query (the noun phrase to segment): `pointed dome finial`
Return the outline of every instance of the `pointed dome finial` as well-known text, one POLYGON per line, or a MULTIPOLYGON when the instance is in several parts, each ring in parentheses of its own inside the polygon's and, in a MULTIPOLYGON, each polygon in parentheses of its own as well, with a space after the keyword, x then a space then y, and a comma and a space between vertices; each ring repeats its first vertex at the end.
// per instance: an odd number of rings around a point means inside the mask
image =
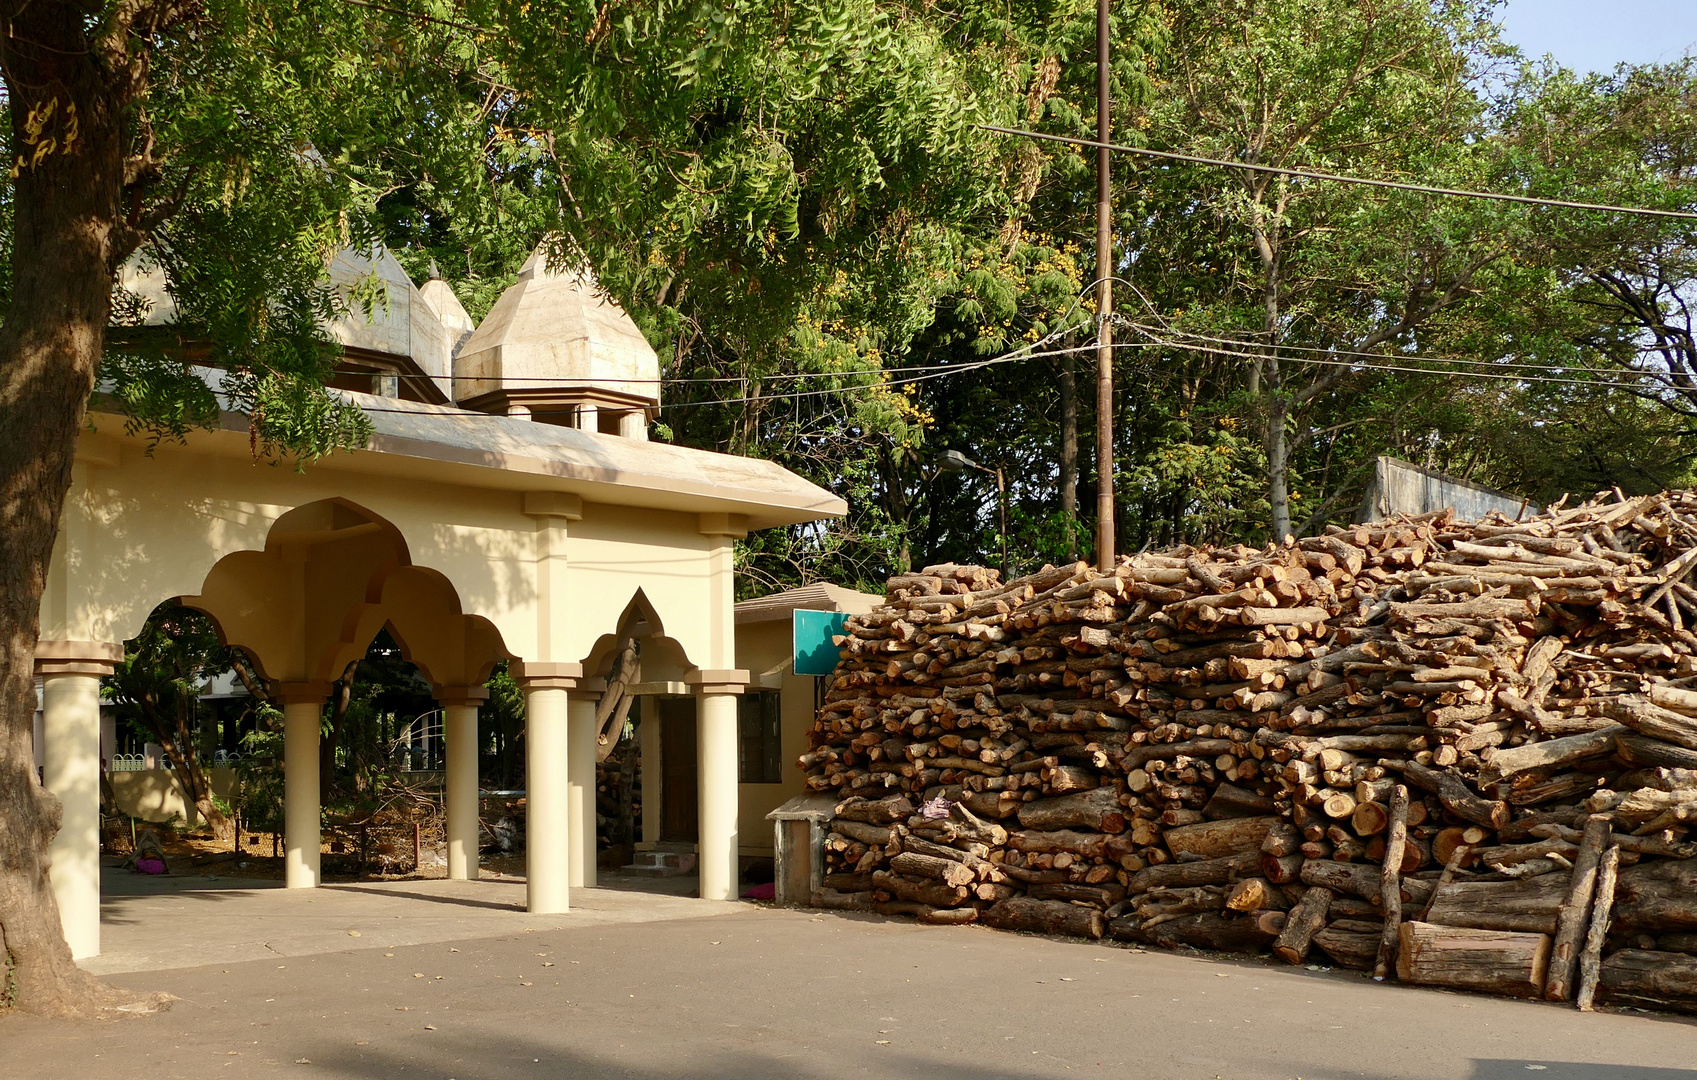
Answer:
POLYGON ((442 280, 442 275, 436 261, 433 256, 430 260, 427 272, 427 280, 442 280))

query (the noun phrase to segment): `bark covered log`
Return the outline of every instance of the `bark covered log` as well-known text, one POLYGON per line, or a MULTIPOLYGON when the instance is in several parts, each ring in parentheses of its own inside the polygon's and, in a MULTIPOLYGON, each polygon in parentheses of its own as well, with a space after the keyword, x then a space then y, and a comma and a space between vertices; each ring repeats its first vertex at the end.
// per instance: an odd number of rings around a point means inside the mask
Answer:
POLYGON ((1635 949, 1622 949, 1605 958, 1601 963, 1598 994, 1605 1001, 1645 1005, 1697 1013, 1697 957, 1682 954, 1635 949))
POLYGON ((1537 997, 1542 991, 1546 980, 1550 938, 1544 934, 1461 928, 1408 921, 1401 926, 1397 978, 1407 983, 1469 989, 1520 997, 1537 997))
POLYGON ((1559 912, 1568 895, 1571 876, 1564 873, 1550 873, 1513 881, 1460 881, 1451 883, 1435 898, 1425 920, 1431 924, 1478 929, 1552 934, 1556 931, 1559 912))
POLYGON ((1580 977, 1576 1003, 1580 1011, 1591 1011, 1600 976, 1602 956, 1611 922, 1621 850, 1617 844, 1604 853, 1599 869, 1592 918, 1579 965, 1580 977))
POLYGON ((1013 897, 997 903, 982 913, 981 921, 986 925, 998 928, 1074 937, 1101 938, 1105 929, 1105 921, 1100 911, 1061 901, 1049 901, 1018 897, 1013 897))
POLYGON ((1391 968, 1399 943, 1399 929, 1401 921, 1401 880, 1404 850, 1406 844, 1409 795, 1406 785, 1397 785, 1393 792, 1389 815, 1390 819, 1389 832, 1381 874, 1381 906, 1385 915, 1385 923, 1372 968, 1376 979, 1384 979, 1391 968))
POLYGON ((1272 827, 1280 820, 1274 817, 1237 817, 1199 823, 1166 830, 1163 839, 1169 851, 1177 859, 1191 858, 1210 859, 1259 851, 1272 827))
POLYGON ((1028 829, 1047 830, 1085 828, 1107 833, 1121 833, 1127 828, 1124 810, 1113 787, 1098 787, 1084 792, 1026 803, 1016 812, 1021 825, 1028 829))
POLYGON ((1548 1001, 1566 1001, 1572 992, 1572 981, 1595 890, 1597 869, 1611 832, 1608 817, 1594 814, 1588 819, 1574 864, 1568 896, 1560 909, 1544 995, 1548 1001))
POLYGON ((1306 957, 1315 935, 1325 927, 1333 893, 1325 887, 1310 887, 1288 915, 1285 926, 1274 946, 1274 953, 1289 964, 1301 964, 1306 957))

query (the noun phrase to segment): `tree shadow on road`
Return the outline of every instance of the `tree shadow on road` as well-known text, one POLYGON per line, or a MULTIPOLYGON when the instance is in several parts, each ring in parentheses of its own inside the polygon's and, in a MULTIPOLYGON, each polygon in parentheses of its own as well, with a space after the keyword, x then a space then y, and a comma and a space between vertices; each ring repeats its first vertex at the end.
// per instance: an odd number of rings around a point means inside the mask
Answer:
POLYGON ((1697 1077, 1697 1071, 1656 1067, 1515 1059, 1474 1059, 1474 1069, 1467 1080, 1576 1080, 1692 1080, 1697 1077))
MULTIPOLYGON (((1020 1069, 978 1061, 942 1062, 884 1046, 871 1046, 866 1056, 856 1060, 837 1054, 828 1057, 796 1041, 783 1056, 709 1047, 693 1049, 680 1043, 673 1059, 662 1064, 643 1065, 550 1046, 516 1036, 502 1038, 497 1045, 482 1037, 456 1037, 452 1032, 430 1032, 428 1060, 371 1047, 339 1047, 310 1054, 314 1074, 359 1080, 390 1080, 416 1073, 466 1080, 599 1080, 604 1077, 627 1080, 837 1080, 844 1075, 960 1080, 1044 1080, 1066 1070, 1056 1061, 1047 1062, 1048 1068, 1020 1069)), ((1659 1074, 1630 1080, 1663 1080, 1659 1074)))
POLYGON ((327 892, 354 892, 386 897, 397 897, 434 903, 516 913, 524 913, 526 909, 522 899, 517 902, 488 901, 420 892, 405 891, 389 888, 374 888, 355 885, 335 884, 320 887, 327 892))

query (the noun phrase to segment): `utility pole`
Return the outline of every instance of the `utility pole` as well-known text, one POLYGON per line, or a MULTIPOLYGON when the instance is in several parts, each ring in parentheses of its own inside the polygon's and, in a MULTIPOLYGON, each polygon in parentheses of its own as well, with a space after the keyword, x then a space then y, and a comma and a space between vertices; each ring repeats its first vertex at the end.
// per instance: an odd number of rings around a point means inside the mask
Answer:
POLYGON ((1109 0, 1098 0, 1097 14, 1098 34, 1097 260, 1098 296, 1097 325, 1097 441, 1098 499, 1097 558, 1101 570, 1112 570, 1116 560, 1113 428, 1113 388, 1111 331, 1113 258, 1110 155, 1107 145, 1111 142, 1109 0))

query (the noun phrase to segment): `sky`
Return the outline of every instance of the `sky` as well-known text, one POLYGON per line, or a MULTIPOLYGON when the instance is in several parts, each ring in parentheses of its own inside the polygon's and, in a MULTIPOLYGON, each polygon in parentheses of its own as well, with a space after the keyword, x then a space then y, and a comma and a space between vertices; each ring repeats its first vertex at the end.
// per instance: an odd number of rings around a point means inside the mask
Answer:
POLYGON ((1697 0, 1508 0, 1501 13, 1507 38, 1533 58, 1551 54, 1563 65, 1583 72, 1610 72, 1620 62, 1643 63, 1672 60, 1697 47, 1697 0))

